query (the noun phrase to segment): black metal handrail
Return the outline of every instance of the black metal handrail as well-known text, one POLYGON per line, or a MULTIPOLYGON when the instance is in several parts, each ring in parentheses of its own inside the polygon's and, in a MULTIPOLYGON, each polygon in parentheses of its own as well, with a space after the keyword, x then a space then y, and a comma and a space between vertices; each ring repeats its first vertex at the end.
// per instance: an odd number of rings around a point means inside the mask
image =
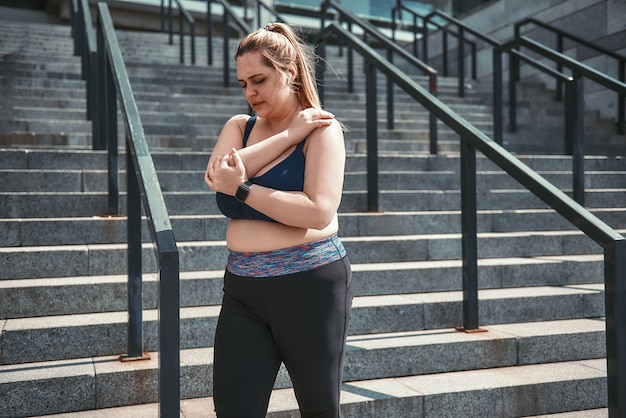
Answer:
MULTIPOLYGON (((418 34, 422 34, 423 36, 427 36, 427 27, 423 17, 418 13, 402 4, 400 0, 398 0, 398 4, 392 8, 391 16, 392 22, 392 38, 395 42, 395 34, 397 25, 396 20, 396 14, 399 18, 403 11, 409 13, 413 18, 413 26, 411 27, 413 35, 413 53, 417 58, 418 54, 418 43, 419 39, 418 34), (422 25, 417 24, 418 19, 422 19, 422 25)), ((463 41, 470 46, 471 50, 470 56, 472 57, 471 66, 472 79, 476 79, 477 75, 477 61, 476 54, 477 48, 475 42, 464 38, 463 41)), ((445 26, 431 20, 429 24, 442 31, 443 50, 447 52, 448 34, 458 37, 458 34, 450 30, 445 26)), ((448 53, 443 54, 443 76, 448 77, 448 53)), ((424 42, 424 56, 427 57, 427 44, 424 42)))
POLYGON ((264 10, 270 13, 270 14, 276 21, 286 23, 286 19, 281 16, 276 10, 275 8, 268 5, 264 2, 260 0, 256 0, 256 9, 257 27, 262 27, 261 16, 263 10, 264 10))
MULTIPOLYGON (((623 83, 626 82, 626 57, 615 52, 602 47, 577 36, 540 21, 534 18, 526 18, 516 23, 514 29, 516 38, 520 37, 522 27, 529 25, 535 25, 554 33, 557 37, 557 42, 556 50, 560 53, 564 53, 564 38, 586 47, 613 59, 617 60, 617 66, 618 80, 623 83)), ((618 130, 620 134, 624 134, 625 130, 625 106, 626 96, 618 92, 617 113, 617 119, 618 130)), ((556 86, 557 98, 562 98, 562 88, 563 84, 557 80, 556 86)), ((562 65, 558 63, 557 70, 562 72, 562 65)))
MULTIPOLYGON (((174 0, 178 8, 179 22, 179 60, 182 65, 185 59, 184 56, 184 39, 185 35, 184 26, 184 20, 188 22, 190 30, 190 45, 191 63, 195 64, 196 60, 195 45, 195 20, 192 16, 186 9, 180 0, 174 0)), ((173 43, 173 13, 172 0, 168 0, 168 21, 169 43, 171 46, 173 43)), ((165 31, 165 11, 164 0, 161 0, 160 6, 161 26, 161 32, 165 31)))
MULTIPOLYGON (((437 93, 437 71, 430 66, 421 61, 400 47, 381 32, 373 25, 365 20, 360 18, 334 1, 326 0, 321 4, 322 17, 323 15, 321 28, 324 28, 325 16, 326 12, 331 8, 337 11, 340 16, 340 20, 348 22, 350 32, 352 32, 352 24, 358 25, 364 32, 366 38, 374 38, 376 42, 383 46, 387 53, 387 59, 392 62, 394 54, 398 54, 410 64, 429 77, 428 87, 429 91, 435 97, 437 93)), ((394 121, 394 116, 393 85, 389 78, 387 81, 387 129, 393 129, 394 121)), ((430 143, 430 154, 437 154, 437 128, 436 119, 431 115, 429 123, 430 143)), ((348 49, 348 91, 353 92, 354 79, 353 72, 353 61, 352 50, 348 49)))
MULTIPOLYGON (((97 25, 100 84, 104 86, 98 99, 104 104, 101 109, 108 126, 117 124, 117 110, 108 103, 119 101, 126 133, 125 146, 126 150, 128 231, 129 321, 129 339, 127 359, 143 358, 142 323, 142 259, 141 214, 143 206, 155 250, 158 274, 158 296, 159 328, 158 337, 159 367, 158 376, 160 416, 169 417, 180 416, 180 342, 179 255, 168 213, 143 128, 121 52, 117 40, 108 7, 105 3, 99 3, 97 25)), ((117 147, 117 133, 107 129, 104 133, 110 150, 117 147)))
MULTIPOLYGON (((179 290, 179 254, 162 193, 145 137, 142 125, 107 4, 99 2, 97 25, 97 54, 89 59, 89 66, 97 67, 95 71, 89 71, 88 77, 97 77, 91 81, 96 87, 91 92, 97 105, 93 107, 94 144, 106 144, 109 182, 109 214, 119 214, 118 202, 119 198, 118 171, 117 102, 119 101, 126 133, 127 205, 128 323, 127 353, 119 357, 123 361, 137 360, 149 358, 144 352, 142 306, 142 205, 155 249, 158 273, 158 347, 159 357, 158 386, 159 412, 162 417, 177 417, 180 413, 180 335, 179 290)), ((75 43, 93 29, 87 0, 72 1, 73 31, 75 43)))
MULTIPOLYGON (((458 41, 457 54, 457 63, 458 93, 459 97, 464 97, 465 93, 465 52, 464 48, 465 32, 469 33, 481 40, 493 46, 501 44, 497 40, 470 27, 459 20, 452 17, 438 10, 435 10, 423 17, 425 28, 429 23, 436 24, 431 20, 436 17, 440 18, 457 27, 457 37, 458 41)), ((423 49, 424 61, 428 61, 428 31, 425 31, 422 39, 423 43, 423 49)), ((447 52, 445 49, 443 52, 444 59, 446 60, 447 52)), ((472 60, 476 61, 475 56, 472 60)), ((442 32, 445 37, 445 31, 442 32)))
MULTIPOLYGON (((368 102, 375 99, 376 86, 375 69, 379 70, 408 92, 412 97, 460 136, 461 144, 461 186, 463 282, 463 331, 478 330, 477 230, 476 183, 476 149, 597 243, 604 248, 604 260, 608 390, 609 410, 610 416, 626 417, 626 239, 601 220, 518 159, 470 123, 457 114, 356 36, 333 22, 323 29, 320 35, 320 54, 323 58, 326 40, 334 35, 363 55, 368 63, 367 78, 368 102)), ((376 139, 375 134, 370 134, 369 129, 376 129, 375 123, 368 126, 368 141, 376 139)), ((368 161, 377 157, 368 154, 368 161)), ((320 73, 323 78, 323 68, 320 73)))
MULTIPOLYGON (((589 79, 619 94, 626 94, 626 84, 618 81, 559 52, 553 50, 533 40, 522 36, 494 48, 494 74, 493 78, 494 110, 494 139, 501 144, 503 134, 502 111, 503 106, 502 91, 502 54, 523 47, 528 49, 572 71, 572 82, 569 86, 568 99, 566 103, 566 151, 571 151, 573 158, 573 191, 575 200, 584 205, 584 118, 583 79, 589 79)), ((509 98, 511 110, 511 130, 515 131, 515 110, 516 106, 515 93, 515 81, 519 72, 519 63, 516 59, 510 64, 509 90, 513 96, 509 98)))
POLYGON ((423 34, 425 29, 423 23, 418 25, 418 20, 422 19, 421 15, 400 3, 400 0, 398 0, 398 4, 392 8, 391 12, 392 26, 391 24, 392 34, 392 40, 396 42, 396 31, 398 28, 398 24, 396 18, 396 14, 397 14, 401 23, 403 22, 402 17, 402 12, 405 11, 411 15, 413 19, 413 23, 411 27, 411 31, 413 35, 412 50, 413 48, 413 55, 417 57, 419 56, 418 51, 418 43, 419 39, 418 34, 423 34))
POLYGON ((230 50, 229 46, 230 42, 230 20, 232 19, 238 28, 245 33, 250 33, 251 30, 248 24, 240 18, 231 6, 227 0, 207 0, 207 29, 208 59, 209 65, 213 65, 213 56, 212 35, 213 27, 211 5, 214 2, 222 5, 224 10, 223 15, 222 27, 223 31, 223 87, 230 87, 230 50))

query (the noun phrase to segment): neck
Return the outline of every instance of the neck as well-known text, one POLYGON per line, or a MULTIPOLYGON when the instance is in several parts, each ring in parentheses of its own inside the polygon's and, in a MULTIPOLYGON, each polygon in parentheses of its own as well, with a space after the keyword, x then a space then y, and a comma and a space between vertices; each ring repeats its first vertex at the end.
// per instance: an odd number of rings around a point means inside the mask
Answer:
POLYGON ((283 113, 277 117, 273 118, 267 118, 266 122, 268 129, 274 132, 280 132, 288 128, 295 116, 297 112, 301 110, 296 98, 293 103, 286 107, 283 113))

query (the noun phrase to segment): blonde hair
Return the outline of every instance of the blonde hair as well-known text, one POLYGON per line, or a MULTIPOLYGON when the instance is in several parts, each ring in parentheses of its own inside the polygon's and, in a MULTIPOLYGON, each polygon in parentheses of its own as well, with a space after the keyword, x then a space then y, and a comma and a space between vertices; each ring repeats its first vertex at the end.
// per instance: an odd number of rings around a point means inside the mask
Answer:
POLYGON ((293 84, 302 108, 313 108, 322 109, 317 89, 315 73, 315 56, 312 50, 289 25, 282 23, 269 23, 264 27, 248 35, 240 41, 235 57, 236 59, 248 52, 257 52, 261 54, 268 66, 283 73, 287 71, 289 64, 295 63, 297 71, 293 84))

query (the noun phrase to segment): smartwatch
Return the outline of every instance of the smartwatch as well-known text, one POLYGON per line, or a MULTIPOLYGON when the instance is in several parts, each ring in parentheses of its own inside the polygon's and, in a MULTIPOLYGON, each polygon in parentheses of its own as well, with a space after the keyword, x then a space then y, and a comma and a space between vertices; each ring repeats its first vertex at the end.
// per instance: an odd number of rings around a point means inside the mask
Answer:
POLYGON ((245 182, 239 186, 236 192, 235 197, 239 202, 244 203, 248 196, 252 183, 249 181, 245 182))

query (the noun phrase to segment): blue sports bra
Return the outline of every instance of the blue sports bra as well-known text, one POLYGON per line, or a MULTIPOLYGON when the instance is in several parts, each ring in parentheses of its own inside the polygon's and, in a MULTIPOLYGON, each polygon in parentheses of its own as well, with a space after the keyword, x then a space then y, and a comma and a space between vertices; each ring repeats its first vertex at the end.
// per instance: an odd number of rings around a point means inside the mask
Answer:
MULTIPOLYGON (((303 150, 306 139, 298 144, 293 152, 287 157, 262 175, 249 179, 254 184, 278 190, 289 191, 303 191, 304 179, 305 157, 303 150)), ((248 219, 263 220, 273 222, 278 222, 244 203, 240 202, 233 197, 219 192, 215 194, 218 207, 225 216, 232 219, 248 219)), ((256 116, 252 116, 246 123, 243 139, 243 146, 246 147, 249 135, 256 121, 256 116)))

